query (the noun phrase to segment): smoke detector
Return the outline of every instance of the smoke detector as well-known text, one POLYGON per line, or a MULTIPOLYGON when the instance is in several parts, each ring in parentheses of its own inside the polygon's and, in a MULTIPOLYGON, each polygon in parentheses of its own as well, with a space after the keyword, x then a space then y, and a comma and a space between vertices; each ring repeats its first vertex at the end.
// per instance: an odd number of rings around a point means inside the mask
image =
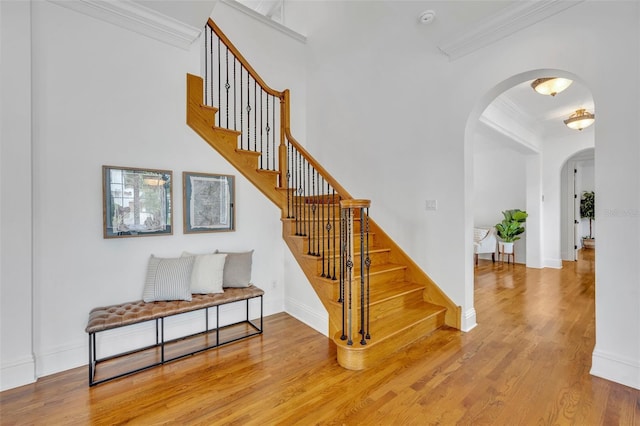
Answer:
POLYGON ((427 10, 423 12, 422 12, 419 17, 419 22, 423 24, 430 24, 434 20, 436 15, 435 11, 431 10, 427 10))

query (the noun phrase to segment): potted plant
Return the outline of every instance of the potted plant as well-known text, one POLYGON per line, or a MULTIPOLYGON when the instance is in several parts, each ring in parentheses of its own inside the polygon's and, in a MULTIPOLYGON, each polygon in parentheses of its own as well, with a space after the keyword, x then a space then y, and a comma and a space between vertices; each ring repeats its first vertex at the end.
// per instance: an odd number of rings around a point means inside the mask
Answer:
POLYGON ((499 244, 501 253, 509 254, 513 253, 513 243, 521 238, 518 236, 526 230, 522 225, 528 216, 527 212, 517 209, 502 211, 504 217, 502 221, 495 226, 498 236, 502 241, 499 244))
POLYGON ((592 235, 592 222, 595 218, 595 195, 594 191, 584 191, 581 198, 580 203, 580 214, 581 218, 589 218, 589 236, 583 237, 583 246, 586 248, 595 248, 595 240, 592 235))

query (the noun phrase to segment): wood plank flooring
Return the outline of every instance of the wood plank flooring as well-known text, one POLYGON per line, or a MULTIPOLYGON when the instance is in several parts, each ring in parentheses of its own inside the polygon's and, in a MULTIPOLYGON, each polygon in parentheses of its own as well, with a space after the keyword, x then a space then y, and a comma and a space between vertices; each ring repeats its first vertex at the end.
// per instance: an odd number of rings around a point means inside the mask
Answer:
POLYGON ((594 339, 594 271, 592 251, 577 262, 566 262, 562 270, 528 268, 482 260, 476 270, 476 307, 479 326, 467 334, 449 328, 426 337, 378 367, 363 371, 349 371, 337 366, 335 345, 328 339, 286 314, 267 316, 263 335, 93 388, 88 388, 86 366, 43 378, 36 383, 0 393, 0 421, 2 425, 104 425, 121 424, 144 425, 168 424, 191 425, 603 425, 640 425, 640 391, 589 375, 594 339))

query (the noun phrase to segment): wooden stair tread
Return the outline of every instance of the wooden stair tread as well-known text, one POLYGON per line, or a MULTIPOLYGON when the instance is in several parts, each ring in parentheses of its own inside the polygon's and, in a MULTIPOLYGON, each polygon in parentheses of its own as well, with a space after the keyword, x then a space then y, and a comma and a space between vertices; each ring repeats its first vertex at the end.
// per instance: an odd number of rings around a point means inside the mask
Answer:
MULTIPOLYGON (((446 308, 420 300, 416 300, 410 304, 406 305, 402 311, 394 312, 376 321, 371 321, 370 328, 371 340, 367 340, 367 345, 363 346, 355 342, 351 347, 347 342, 340 339, 340 332, 334 336, 334 340, 337 345, 349 350, 361 351, 384 343, 385 340, 402 333, 416 324, 427 321, 442 315, 442 319, 434 330, 442 326, 446 308)), ((354 341, 359 335, 353 337, 354 341)))
MULTIPOLYGON (((339 257, 339 249, 332 249, 330 250, 325 250, 324 257, 339 257)), ((369 254, 381 253, 390 252, 390 248, 369 248, 369 254)), ((307 254, 303 254, 303 256, 313 258, 320 259, 321 261, 322 257, 307 254)), ((358 257, 362 254, 360 251, 355 251, 354 256, 358 257)))
POLYGON ((422 285, 406 281, 401 282, 385 283, 388 285, 378 285, 370 289, 370 298, 371 304, 379 303, 381 301, 391 298, 405 295, 411 293, 415 293, 419 294, 421 298, 424 287, 422 285))

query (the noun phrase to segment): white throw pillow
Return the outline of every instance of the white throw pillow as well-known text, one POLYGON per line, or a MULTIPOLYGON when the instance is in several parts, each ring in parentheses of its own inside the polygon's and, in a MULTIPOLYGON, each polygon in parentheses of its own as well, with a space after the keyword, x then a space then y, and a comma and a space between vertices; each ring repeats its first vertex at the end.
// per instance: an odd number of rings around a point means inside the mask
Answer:
POLYGON ((224 293, 223 286, 223 275, 226 257, 226 254, 210 254, 196 255, 185 252, 181 256, 190 256, 195 258, 191 275, 190 288, 191 293, 196 294, 219 293, 224 293))

